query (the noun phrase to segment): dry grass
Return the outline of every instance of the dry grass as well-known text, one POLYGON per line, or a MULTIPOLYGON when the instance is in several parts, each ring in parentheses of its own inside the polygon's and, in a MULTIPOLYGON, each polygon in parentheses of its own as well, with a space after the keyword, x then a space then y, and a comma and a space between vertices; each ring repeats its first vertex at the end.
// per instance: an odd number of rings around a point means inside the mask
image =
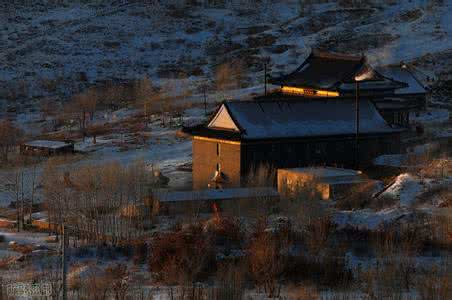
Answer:
POLYGON ((448 249, 452 249, 452 210, 449 206, 449 208, 443 208, 446 210, 444 215, 436 215, 432 216, 428 223, 430 232, 429 232, 431 239, 431 243, 436 247, 448 249))
POLYGON ((40 84, 41 88, 50 93, 52 93, 56 91, 59 85, 61 85, 63 81, 63 78, 49 79, 43 78, 42 80, 41 78, 40 84))
POLYGON ((442 268, 434 267, 421 273, 420 278, 416 282, 416 290, 419 294, 421 299, 452 299, 452 284, 450 274, 450 265, 442 268))
POLYGON ((216 280, 217 280, 215 288, 213 290, 214 298, 219 300, 222 299, 243 299, 246 285, 246 278, 247 272, 246 267, 243 262, 236 264, 219 264, 216 275, 216 280))
POLYGON ((0 259, 0 270, 5 270, 9 269, 12 263, 14 263, 15 259, 14 257, 8 257, 0 259))
POLYGON ((31 245, 13 244, 9 246, 12 251, 18 252, 24 254, 29 254, 34 250, 34 246, 32 245, 31 245))
POLYGON ((287 295, 289 299, 297 300, 301 300, 310 299, 315 300, 320 299, 319 291, 318 290, 315 286, 303 285, 294 285, 288 287, 287 295))
POLYGON ((341 210, 345 210, 362 209, 368 206, 375 201, 372 197, 375 187, 375 183, 371 182, 367 182, 369 183, 357 185, 349 189, 342 195, 337 200, 336 204, 336 208, 341 210))
MULTIPOLYGON (((13 221, 2 219, 0 219, 0 228, 5 229, 11 229, 16 227, 16 223, 13 221)), ((0 241, 1 243, 1 239, 0 237, 0 241)))
POLYGON ((304 241, 307 246, 309 251, 312 255, 316 255, 320 253, 325 249, 328 249, 327 244, 331 235, 335 232, 336 227, 335 225, 328 216, 323 216, 318 218, 312 219, 310 221, 305 228, 304 235, 303 234, 304 241))

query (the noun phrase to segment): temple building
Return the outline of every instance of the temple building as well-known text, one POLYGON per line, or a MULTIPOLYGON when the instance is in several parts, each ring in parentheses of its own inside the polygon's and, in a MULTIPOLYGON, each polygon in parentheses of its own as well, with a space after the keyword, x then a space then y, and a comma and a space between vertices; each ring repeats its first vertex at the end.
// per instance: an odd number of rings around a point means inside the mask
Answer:
POLYGON ((424 109, 426 105, 426 90, 412 72, 406 65, 372 68, 364 56, 357 56, 323 52, 313 50, 304 62, 291 73, 270 79, 271 84, 279 86, 279 89, 268 95, 262 96, 256 99, 264 99, 268 97, 292 98, 296 97, 305 98, 349 98, 364 97, 374 103, 385 120, 390 124, 405 126, 409 126, 409 113, 424 109))
POLYGON ((203 189, 207 187, 235 187, 250 184, 248 179, 263 165, 274 173, 277 169, 286 168, 315 167, 324 166, 360 169, 370 165, 373 159, 379 155, 401 153, 400 135, 410 124, 409 117, 411 113, 425 109, 427 91, 406 64, 373 68, 367 61, 366 57, 322 52, 313 50, 303 63, 291 73, 277 77, 273 77, 268 81, 274 88, 270 92, 247 101, 224 101, 206 124, 190 129, 193 139, 193 184, 195 189, 203 189))
POLYGON ((379 155, 400 152, 400 134, 402 130, 399 126, 390 126, 382 117, 371 100, 364 96, 359 99, 360 112, 358 135, 355 110, 356 100, 336 97, 309 99, 294 98, 268 97, 264 99, 244 101, 224 101, 208 123, 191 129, 193 140, 193 185, 195 189, 203 189, 207 187, 233 187, 246 185, 248 176, 264 165, 272 170, 308 166, 318 166, 355 167, 358 159, 360 167, 371 164, 372 159, 379 155))

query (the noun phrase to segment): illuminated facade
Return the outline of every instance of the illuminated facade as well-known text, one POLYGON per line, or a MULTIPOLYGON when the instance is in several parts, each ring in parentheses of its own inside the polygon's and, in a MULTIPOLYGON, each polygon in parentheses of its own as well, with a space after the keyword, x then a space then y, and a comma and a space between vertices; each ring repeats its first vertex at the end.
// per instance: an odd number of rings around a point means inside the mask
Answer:
POLYGON ((326 90, 318 90, 307 88, 291 87, 287 86, 283 86, 282 88, 281 86, 281 91, 283 94, 300 96, 319 97, 337 97, 340 95, 339 92, 326 90))

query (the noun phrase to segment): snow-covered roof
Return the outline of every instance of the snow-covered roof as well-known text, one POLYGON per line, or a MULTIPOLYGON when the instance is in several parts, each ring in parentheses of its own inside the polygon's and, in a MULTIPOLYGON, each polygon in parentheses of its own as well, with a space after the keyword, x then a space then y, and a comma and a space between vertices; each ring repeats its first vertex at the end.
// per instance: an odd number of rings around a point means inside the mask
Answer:
POLYGON ((307 167, 305 168, 299 168, 281 169, 288 172, 295 173, 304 173, 309 174, 315 177, 326 177, 349 176, 361 176, 362 172, 360 171, 349 169, 329 167, 307 167))
POLYGON ((157 199, 161 202, 172 202, 195 201, 220 200, 229 200, 258 197, 278 197, 279 193, 273 188, 269 187, 257 187, 253 188, 239 188, 217 189, 211 189, 195 191, 176 191, 158 190, 153 193, 153 197, 157 199))
POLYGON ((59 141, 41 140, 34 140, 36 141, 32 141, 24 143, 25 146, 37 147, 42 148, 47 148, 56 149, 65 147, 71 145, 71 144, 64 142, 59 141))
POLYGON ((426 93, 426 89, 424 87, 416 78, 410 71, 409 69, 398 66, 386 66, 377 68, 378 71, 386 77, 394 80, 406 83, 409 86, 395 90, 395 95, 412 94, 421 94, 426 93))
POLYGON ((337 168, 331 167, 305 167, 307 168, 302 168, 282 169, 278 170, 278 176, 282 176, 283 173, 296 174, 307 178, 314 179, 319 183, 338 184, 346 184, 367 182, 369 180, 364 177, 361 171, 354 170, 350 169, 337 168))
MULTIPOLYGON (((220 118, 218 114, 228 114, 233 121, 233 126, 220 129, 229 130, 240 129, 241 138, 248 139, 279 138, 292 138, 318 136, 345 135, 355 134, 355 101, 351 99, 331 99, 276 100, 254 101, 225 101, 213 120, 220 118)), ((360 133, 365 134, 388 133, 400 131, 389 126, 378 112, 373 103, 363 98, 360 102, 360 133)), ((207 125, 209 129, 218 130, 218 126, 207 125)))

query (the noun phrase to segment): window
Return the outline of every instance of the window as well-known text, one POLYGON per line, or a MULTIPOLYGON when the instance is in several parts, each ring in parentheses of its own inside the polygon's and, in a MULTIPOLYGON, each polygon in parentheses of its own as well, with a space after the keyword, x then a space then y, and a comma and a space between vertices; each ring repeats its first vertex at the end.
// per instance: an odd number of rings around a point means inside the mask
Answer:
POLYGON ((218 158, 220 156, 221 148, 221 144, 217 143, 216 147, 216 151, 218 158))

